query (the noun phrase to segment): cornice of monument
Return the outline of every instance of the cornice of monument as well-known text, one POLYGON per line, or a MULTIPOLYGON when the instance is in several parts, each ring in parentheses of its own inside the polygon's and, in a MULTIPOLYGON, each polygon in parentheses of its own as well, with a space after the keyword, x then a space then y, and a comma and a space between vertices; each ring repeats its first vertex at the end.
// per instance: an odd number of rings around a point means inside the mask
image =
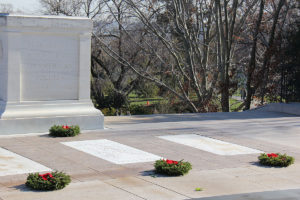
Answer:
POLYGON ((84 17, 78 17, 56 16, 41 16, 21 15, 3 14, 5 13, 1 14, 0 15, 0 27, 13 28, 19 28, 44 29, 57 29, 66 30, 64 29, 71 30, 79 30, 77 31, 84 30, 90 32, 91 32, 93 27, 93 23, 91 19, 84 17))

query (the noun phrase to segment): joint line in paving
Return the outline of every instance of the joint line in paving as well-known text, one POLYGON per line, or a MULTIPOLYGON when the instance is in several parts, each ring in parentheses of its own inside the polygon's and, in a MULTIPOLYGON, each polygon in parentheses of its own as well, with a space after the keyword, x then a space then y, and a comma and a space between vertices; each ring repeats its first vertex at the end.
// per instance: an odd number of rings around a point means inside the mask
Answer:
POLYGON ((107 183, 106 181, 102 181, 105 183, 116 188, 126 192, 135 196, 142 199, 147 200, 147 199, 136 194, 127 190, 120 187, 114 185, 110 183, 107 183))
POLYGON ((149 181, 137 176, 134 177, 144 181, 155 185, 170 191, 178 194, 188 198, 191 199, 192 197, 186 195, 171 189, 158 184, 151 181, 149 181))

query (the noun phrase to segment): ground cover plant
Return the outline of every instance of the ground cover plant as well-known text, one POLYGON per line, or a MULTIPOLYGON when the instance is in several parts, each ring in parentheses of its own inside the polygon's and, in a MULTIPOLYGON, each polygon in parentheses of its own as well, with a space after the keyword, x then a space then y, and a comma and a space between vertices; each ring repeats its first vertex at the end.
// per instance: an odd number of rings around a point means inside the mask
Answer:
POLYGON ((60 137, 72 137, 77 135, 80 134, 80 127, 76 125, 76 126, 59 125, 55 125, 50 128, 49 133, 51 136, 60 137))
POLYGON ((63 188, 68 185, 71 181, 71 180, 70 176, 62 172, 54 172, 52 173, 48 173, 42 174, 36 173, 32 173, 28 175, 27 180, 25 184, 28 187, 34 190, 50 191, 53 190, 59 190, 63 188))
POLYGON ((188 162, 178 161, 170 160, 166 159, 168 160, 161 159, 163 160, 157 160, 154 165, 156 173, 163 174, 171 176, 180 176, 186 174, 192 169, 192 165, 188 162))
POLYGON ((277 154, 273 153, 267 154, 263 153, 257 158, 259 159, 259 163, 263 165, 269 166, 280 167, 286 167, 294 163, 294 158, 285 154, 275 153, 277 154))

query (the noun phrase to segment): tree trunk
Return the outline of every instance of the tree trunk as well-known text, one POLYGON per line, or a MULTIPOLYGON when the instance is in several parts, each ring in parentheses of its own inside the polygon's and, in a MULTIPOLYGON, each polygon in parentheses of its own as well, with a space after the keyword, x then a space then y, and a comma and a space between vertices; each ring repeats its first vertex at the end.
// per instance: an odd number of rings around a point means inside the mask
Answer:
POLYGON ((250 108, 252 95, 252 90, 251 86, 252 80, 252 75, 255 69, 256 63, 256 52, 258 35, 263 14, 265 0, 261 0, 260 4, 260 8, 259 15, 258 19, 256 23, 256 27, 255 32, 253 36, 254 40, 253 39, 253 44, 251 52, 251 56, 248 68, 247 75, 247 81, 246 86, 247 94, 245 102, 245 110, 249 110, 250 108))
POLYGON ((263 104, 264 100, 265 93, 267 82, 268 84, 268 74, 269 70, 268 66, 271 56, 271 55, 270 51, 272 50, 274 41, 276 26, 277 25, 280 12, 284 4, 285 0, 280 0, 280 3, 279 1, 278 6, 275 12, 275 14, 274 18, 270 35, 267 49, 264 55, 264 58, 263 63, 261 76, 262 80, 262 85, 261 100, 261 104, 263 104))
POLYGON ((231 53, 234 31, 236 15, 236 13, 238 2, 237 0, 234 0, 232 5, 231 20, 227 19, 229 18, 227 9, 228 1, 224 0, 223 6, 224 14, 224 22, 222 19, 222 14, 220 1, 216 1, 216 6, 218 9, 218 13, 219 25, 219 33, 221 48, 221 61, 222 59, 221 66, 221 101, 222 111, 225 112, 229 112, 230 108, 229 107, 229 94, 230 84, 229 71, 231 66, 231 62, 230 59, 232 54, 231 53), (225 31, 223 27, 223 25, 225 27, 225 31), (229 25, 229 21, 231 22, 229 25))

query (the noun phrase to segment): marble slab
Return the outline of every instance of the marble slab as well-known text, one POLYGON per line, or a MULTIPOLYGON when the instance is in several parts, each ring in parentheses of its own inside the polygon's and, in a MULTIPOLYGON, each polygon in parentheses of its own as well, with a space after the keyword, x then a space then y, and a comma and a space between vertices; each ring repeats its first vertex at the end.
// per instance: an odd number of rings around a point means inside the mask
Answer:
POLYGON ((21 174, 37 172, 51 171, 53 170, 49 168, 29 159, 14 153, 5 149, 1 148, 0 149, 0 176, 5 176, 10 175, 21 174))
POLYGON ((152 162, 156 160, 162 159, 162 157, 143 151, 129 146, 112 141, 106 139, 103 139, 99 140, 92 140, 80 141, 66 142, 62 142, 62 145, 63 144, 76 149, 108 161, 117 164, 142 163, 140 162, 152 162))
POLYGON ((59 124, 79 125, 82 130, 95 130, 104 128, 104 117, 100 110, 95 108, 90 97, 90 87, 91 79, 90 75, 91 41, 91 35, 93 27, 93 23, 91 19, 87 18, 50 16, 49 17, 2 14, 0 17, 0 129, 0 135, 39 133, 47 132, 52 125, 59 124))
POLYGON ((239 145, 226 142, 207 137, 202 136, 194 134, 185 134, 181 135, 174 135, 158 136, 159 138, 173 142, 185 145, 196 148, 201 150, 220 155, 224 155, 228 156, 232 155, 249 154, 256 154, 263 153, 263 152, 258 150, 239 145))

